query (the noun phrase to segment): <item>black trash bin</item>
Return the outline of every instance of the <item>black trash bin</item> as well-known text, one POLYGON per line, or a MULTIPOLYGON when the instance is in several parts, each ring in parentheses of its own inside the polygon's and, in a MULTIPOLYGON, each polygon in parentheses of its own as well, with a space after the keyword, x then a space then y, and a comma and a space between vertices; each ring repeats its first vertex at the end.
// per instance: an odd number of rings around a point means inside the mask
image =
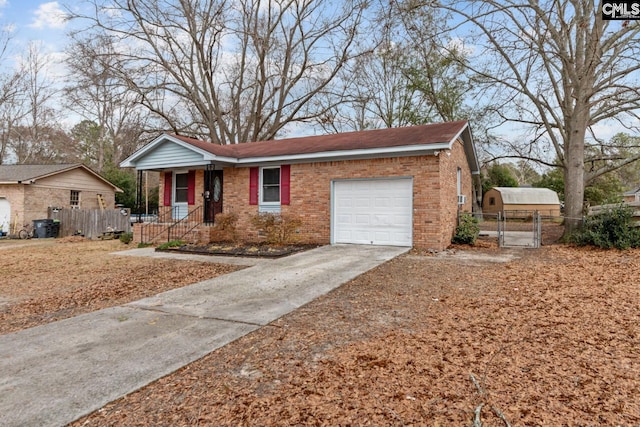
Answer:
POLYGON ((60 229, 60 221, 56 219, 54 221, 53 219, 51 237, 53 237, 55 238, 59 237, 60 229))
POLYGON ((53 220, 49 219, 39 219, 37 220, 33 220, 34 228, 34 237, 39 238, 46 238, 53 237, 52 234, 53 224, 53 220))

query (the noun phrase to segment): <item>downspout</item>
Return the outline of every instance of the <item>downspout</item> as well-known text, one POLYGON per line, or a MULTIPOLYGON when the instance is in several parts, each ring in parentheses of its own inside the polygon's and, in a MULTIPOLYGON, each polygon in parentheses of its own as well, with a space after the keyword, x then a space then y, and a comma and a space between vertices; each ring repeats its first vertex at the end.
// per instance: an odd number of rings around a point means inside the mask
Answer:
POLYGON ((481 176, 479 172, 475 172, 477 173, 472 173, 472 181, 473 179, 472 188, 472 193, 473 201, 472 212, 475 214, 482 214, 482 185, 481 176))

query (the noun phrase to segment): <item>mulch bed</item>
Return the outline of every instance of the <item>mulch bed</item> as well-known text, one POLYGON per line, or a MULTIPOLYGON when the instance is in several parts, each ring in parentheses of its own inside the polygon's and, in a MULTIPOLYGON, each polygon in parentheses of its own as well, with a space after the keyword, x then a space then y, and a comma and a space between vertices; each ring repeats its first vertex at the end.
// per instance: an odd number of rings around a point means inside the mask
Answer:
POLYGON ((176 252, 204 255, 233 256, 244 257, 255 257, 278 258, 318 247, 321 245, 304 245, 300 244, 280 245, 272 245, 263 243, 255 244, 215 243, 214 244, 200 245, 188 244, 171 248, 163 249, 156 249, 156 251, 167 252, 176 252))

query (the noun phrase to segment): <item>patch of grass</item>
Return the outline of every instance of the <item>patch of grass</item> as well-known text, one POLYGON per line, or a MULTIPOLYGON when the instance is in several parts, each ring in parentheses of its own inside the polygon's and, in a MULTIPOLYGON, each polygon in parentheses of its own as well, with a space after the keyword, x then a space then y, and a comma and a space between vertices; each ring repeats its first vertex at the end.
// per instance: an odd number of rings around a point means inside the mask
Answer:
POLYGON ((186 242, 179 240, 174 240, 162 244, 158 246, 157 245, 157 249, 162 250, 177 247, 183 246, 186 242))
POLYGON ((120 234, 119 239, 122 243, 127 244, 129 244, 133 239, 133 233, 129 233, 124 233, 120 234))

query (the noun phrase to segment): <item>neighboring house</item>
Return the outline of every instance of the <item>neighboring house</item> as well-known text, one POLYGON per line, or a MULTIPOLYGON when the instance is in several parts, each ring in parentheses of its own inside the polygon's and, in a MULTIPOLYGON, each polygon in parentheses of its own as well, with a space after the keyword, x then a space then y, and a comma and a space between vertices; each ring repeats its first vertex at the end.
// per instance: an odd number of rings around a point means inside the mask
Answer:
POLYGON ((115 192, 123 192, 118 188, 87 167, 81 164, 64 164, 60 165, 0 165, 0 224, 4 231, 14 232, 26 224, 36 219, 48 219, 48 208, 53 207, 65 209, 95 209, 100 208, 98 195, 101 195, 107 209, 113 209, 115 202, 115 192))
POLYGON ((623 202, 629 204, 638 204, 640 201, 640 187, 639 187, 632 190, 623 193, 623 202))
POLYGON ((538 211, 541 215, 555 217, 560 216, 561 205, 557 194, 555 191, 545 188, 517 187, 494 187, 485 193, 482 204, 482 208, 483 214, 488 215, 502 213, 512 217, 527 216, 533 211, 538 211))
POLYGON ((238 229, 242 239, 253 241, 260 239, 260 234, 250 222, 260 211, 296 215, 302 218, 303 224, 296 236, 301 242, 326 244, 341 243, 411 246, 441 250, 447 247, 455 230, 459 210, 471 211, 479 182, 479 167, 469 126, 466 121, 455 122, 248 143, 223 146, 175 135, 161 135, 121 163, 122 167, 160 171, 160 216, 170 214, 174 219, 185 218, 189 212, 199 212, 205 223, 213 223, 218 212, 238 214, 238 229))

